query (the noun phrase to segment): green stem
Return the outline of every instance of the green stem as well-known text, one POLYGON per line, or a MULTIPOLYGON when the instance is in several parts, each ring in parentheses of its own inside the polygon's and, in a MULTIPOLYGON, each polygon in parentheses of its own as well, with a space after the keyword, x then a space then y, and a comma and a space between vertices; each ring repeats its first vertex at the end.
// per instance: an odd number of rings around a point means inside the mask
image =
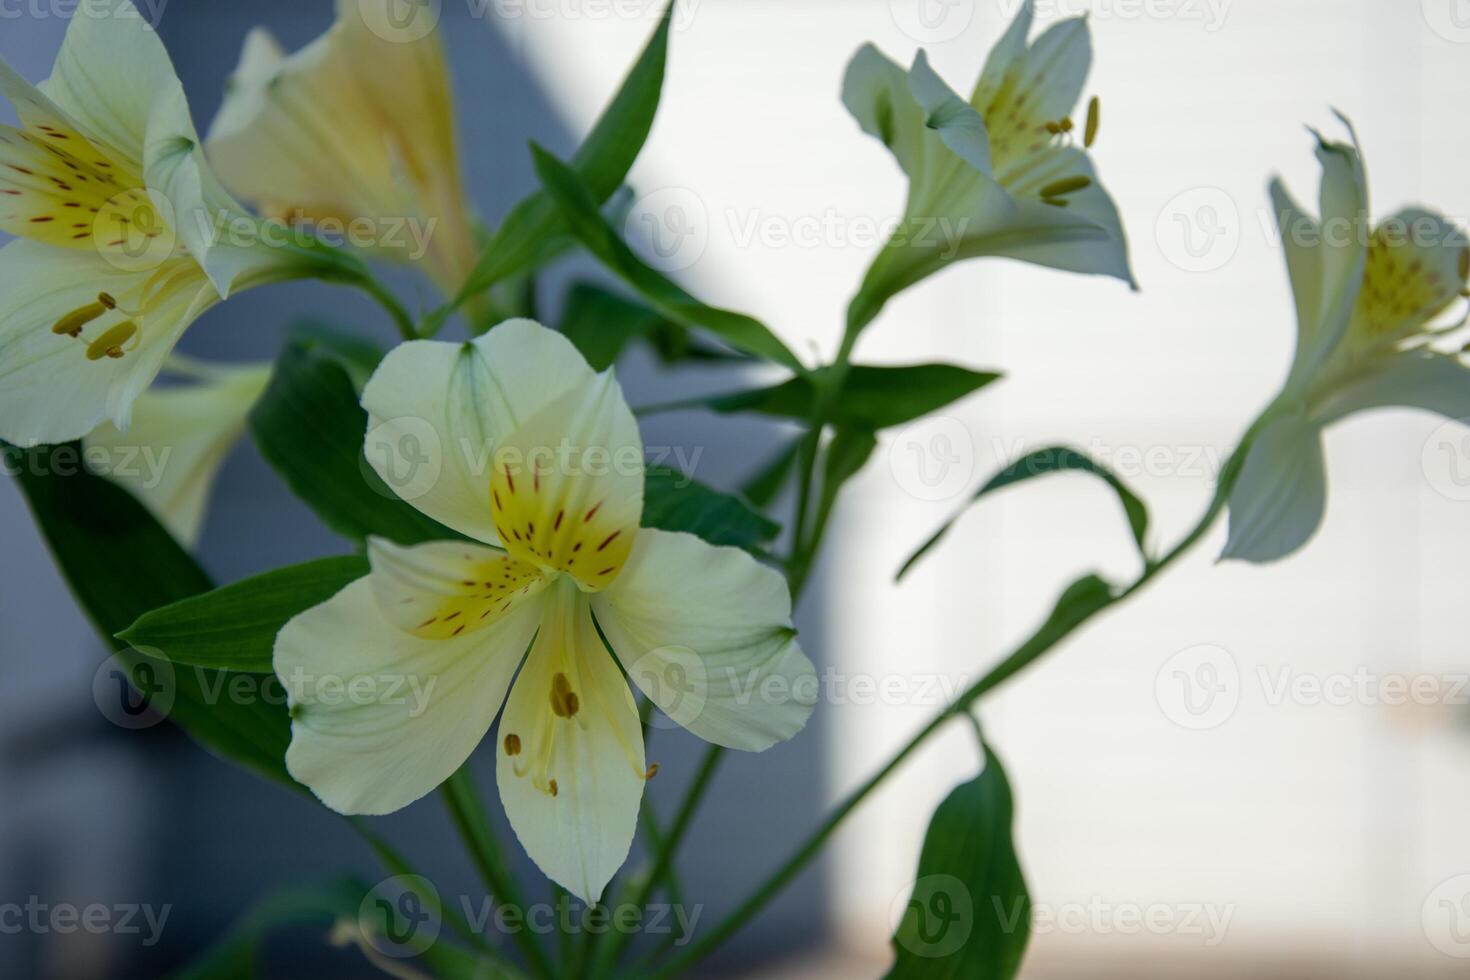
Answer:
MULTIPOLYGON (((725 750, 721 746, 711 745, 701 765, 670 828, 657 851, 651 870, 642 883, 631 895, 628 904, 643 909, 663 876, 671 869, 674 856, 689 828, 701 798, 711 781, 725 750)), ((608 939, 599 946, 591 973, 591 977, 605 977, 611 974, 631 934, 614 930, 608 933, 608 939)))
POLYGON ((1161 559, 1145 567, 1136 580, 1111 601, 1075 621, 1060 624, 1050 621, 934 718, 866 782, 846 798, 780 868, 711 931, 655 975, 655 980, 663 980, 683 974, 735 933, 803 870, 813 859, 846 818, 950 720, 969 711, 982 698, 1015 676, 1092 618, 1137 593, 1201 539, 1223 510, 1252 440, 1265 422, 1265 415, 1252 426, 1223 469, 1212 501, 1195 527, 1161 559))
POLYGON ((375 278, 367 274, 351 277, 350 282, 376 301, 389 314, 403 340, 416 340, 420 336, 414 324, 413 319, 399 301, 375 278))
MULTIPOLYGON (((490 832, 484 809, 466 764, 443 784, 440 791, 456 828, 494 900, 525 912, 525 906, 513 877, 504 863, 496 841, 490 832)), ((512 938, 520 948, 533 974, 546 980, 556 976, 550 960, 533 935, 525 927, 511 932, 512 938)))

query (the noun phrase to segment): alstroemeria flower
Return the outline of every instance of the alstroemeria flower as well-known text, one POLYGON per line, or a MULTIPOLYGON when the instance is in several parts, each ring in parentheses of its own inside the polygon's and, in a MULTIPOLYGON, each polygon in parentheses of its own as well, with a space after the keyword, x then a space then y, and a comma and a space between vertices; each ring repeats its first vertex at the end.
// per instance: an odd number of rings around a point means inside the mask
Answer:
POLYGON ((1460 328, 1465 321, 1441 323, 1470 276, 1470 246, 1464 232, 1437 214, 1411 207, 1375 225, 1370 223, 1365 173, 1355 135, 1350 146, 1318 137, 1317 155, 1323 167, 1319 220, 1308 216, 1276 179, 1270 189, 1283 240, 1298 319, 1297 349, 1286 387, 1266 413, 1229 499, 1230 533, 1223 557, 1260 562, 1284 558, 1304 544, 1321 524, 1326 504, 1325 463, 1321 435, 1323 428, 1357 411, 1390 406, 1421 408, 1453 419, 1470 417, 1470 372, 1461 361, 1459 342, 1447 350, 1436 349, 1435 342, 1460 328))
POLYGON ((127 0, 108 0, 102 8, 92 3, 72 20, 50 78, 35 88, 0 61, 0 91, 14 106, 23 128, 0 127, 0 229, 19 237, 0 250, 0 439, 21 444, 68 441, 86 435, 105 417, 126 430, 134 400, 155 377, 181 334, 207 308, 240 288, 304 274, 299 254, 263 245, 261 236, 235 234, 260 227, 220 187, 204 161, 179 80, 158 37, 127 0))
POLYGON ((180 542, 189 547, 197 545, 207 503, 220 466, 244 432, 249 412, 268 386, 272 373, 270 364, 208 365, 173 356, 163 370, 192 377, 194 383, 148 390, 136 400, 131 424, 126 434, 105 422, 83 440, 85 458, 101 474, 126 488, 143 502, 180 542))
POLYGON ((474 539, 403 548, 377 539, 370 544, 371 575, 288 624, 278 637, 274 665, 292 701, 293 731, 288 770, 339 813, 383 814, 399 809, 431 791, 463 764, 504 706, 496 744, 498 784, 506 812, 523 846, 546 874, 588 902, 596 901, 628 852, 647 775, 639 714, 622 672, 671 718, 704 740, 756 752, 795 735, 807 721, 816 693, 814 669, 793 638, 790 596, 784 578, 739 549, 713 546, 691 535, 640 528, 644 480, 641 437, 612 372, 596 374, 565 337, 528 320, 507 321, 469 344, 415 341, 392 350, 363 391, 374 445, 407 445, 433 460, 414 474, 369 451, 384 481, 424 513, 474 539))
POLYGON ((864 130, 888 146, 911 181, 904 222, 871 271, 864 291, 886 299, 955 260, 980 256, 1004 256, 1064 270, 1109 275, 1133 284, 1123 229, 1115 206, 1101 184, 1087 150, 1095 138, 1100 120, 1097 99, 1090 103, 1086 121, 1079 126, 1071 119, 1091 64, 1091 42, 1085 17, 1057 22, 1028 46, 1034 3, 1025 0, 1010 28, 992 51, 969 101, 960 98, 933 70, 922 50, 908 72, 870 45, 863 47, 847 69, 842 100, 864 130))
POLYGON ((477 258, 459 171, 449 75, 437 32, 417 28, 417 18, 433 14, 427 4, 414 11, 406 34, 391 15, 399 0, 337 0, 337 18, 326 33, 288 57, 267 30, 257 27, 247 36, 241 58, 206 141, 209 157, 228 187, 272 216, 346 230, 365 225, 372 230, 360 242, 385 258, 421 259, 439 288, 451 296, 459 289, 477 258))

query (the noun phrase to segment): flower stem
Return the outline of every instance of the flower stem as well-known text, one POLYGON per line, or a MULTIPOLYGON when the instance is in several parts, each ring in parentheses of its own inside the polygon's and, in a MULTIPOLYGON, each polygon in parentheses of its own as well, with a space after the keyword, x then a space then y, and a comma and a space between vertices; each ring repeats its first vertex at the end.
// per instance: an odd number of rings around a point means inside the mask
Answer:
MULTIPOLYGON (((466 763, 442 785, 441 793, 455 826, 494 900, 524 912, 525 906, 513 877, 505 865, 496 841, 490 832, 484 809, 466 763)), ((511 933, 533 974, 545 980, 551 980, 555 973, 547 955, 530 931, 518 928, 511 933)))
POLYGON ((368 273, 352 279, 353 284, 376 301, 389 314, 403 340, 414 340, 420 338, 413 319, 397 299, 375 278, 368 273))
POLYGON ((658 980, 681 976, 741 928, 809 864, 845 819, 950 720, 970 711, 977 702, 1037 660, 1097 614, 1131 597, 1196 544, 1207 532, 1223 510, 1250 446, 1265 417, 1252 426, 1223 468, 1213 498, 1195 527, 1161 559, 1146 566, 1134 582, 1105 604, 1074 620, 1059 624, 1051 620, 935 717, 859 788, 850 794, 823 822, 778 870, 717 926, 653 976, 658 980))

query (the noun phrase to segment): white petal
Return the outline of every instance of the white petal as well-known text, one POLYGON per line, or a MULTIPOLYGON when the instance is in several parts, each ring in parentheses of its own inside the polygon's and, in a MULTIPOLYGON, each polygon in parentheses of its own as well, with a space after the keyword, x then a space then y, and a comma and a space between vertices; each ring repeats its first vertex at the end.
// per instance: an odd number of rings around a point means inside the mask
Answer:
POLYGON ((1319 313, 1317 325, 1310 332, 1310 342, 1298 355, 1299 370, 1304 376, 1313 373, 1336 348, 1348 328, 1361 286, 1369 239, 1368 199, 1363 163, 1354 138, 1353 146, 1320 139, 1316 152, 1323 169, 1320 200, 1322 238, 1318 247, 1321 273, 1319 297, 1315 305, 1319 313))
POLYGON ((985 125, 978 112, 956 94, 930 66, 926 53, 920 49, 909 74, 910 92, 925 114, 927 128, 937 133, 946 146, 972 167, 984 174, 991 173, 989 140, 985 125))
POLYGON ((169 57, 155 31, 128 0, 99 0, 86 4, 71 21, 51 75, 39 88, 93 135, 120 150, 136 161, 141 161, 151 111, 156 99, 181 87, 169 57))
POLYGON ((505 437, 497 446, 490 488, 497 533, 512 556, 572 575, 586 591, 604 588, 617 576, 634 544, 643 509, 644 470, 643 449, 637 423, 610 370, 583 386, 567 392, 505 437))
POLYGON ((23 445, 62 442, 86 436, 105 418, 126 431, 134 400, 159 373, 164 360, 188 325, 218 297, 202 276, 195 281, 185 278, 168 301, 151 310, 136 346, 120 358, 87 359, 88 341, 125 319, 119 310, 88 324, 82 340, 52 333, 52 328, 63 316, 95 301, 102 290, 121 297, 139 288, 148 275, 120 270, 93 252, 63 250, 23 240, 10 242, 0 250, 0 439, 23 445))
POLYGON ((1425 352, 1411 352, 1397 355, 1387 360, 1381 369, 1359 379, 1352 385, 1334 394, 1313 412, 1313 420, 1324 426, 1356 412, 1377 408, 1398 407, 1420 408, 1453 419, 1470 419, 1470 370, 1454 356, 1425 352))
POLYGON ((1306 359, 1312 356, 1316 336, 1321 324, 1323 295, 1322 280, 1321 227, 1293 198, 1279 178, 1273 178, 1269 189, 1286 260, 1296 308, 1298 326, 1297 361, 1303 364, 1301 371, 1305 371, 1306 359))
POLYGON ((865 132, 883 142, 895 155, 905 173, 912 175, 920 172, 926 137, 923 111, 914 99, 906 71, 870 44, 865 44, 853 58, 846 71, 842 94, 843 103, 865 132))
POLYGON ((363 390, 362 404, 369 414, 368 460, 392 489, 422 512, 448 526, 488 544, 499 544, 490 507, 490 479, 495 447, 511 431, 569 390, 589 386, 597 376, 565 337, 529 320, 512 320, 465 345, 424 340, 402 344, 388 354, 363 390), (418 453, 428 456, 428 465, 401 466, 418 458, 418 453))
POLYGON ((817 691, 815 670, 793 639, 790 595, 784 578, 737 548, 712 546, 691 535, 646 529, 641 531, 628 565, 613 586, 592 600, 598 623, 632 681, 672 719, 707 741, 737 749, 760 752, 802 730, 813 708, 817 691))
POLYGON ((399 629, 426 639, 450 639, 491 626, 514 613, 518 607, 538 596, 548 583, 538 568, 517 561, 500 550, 462 542, 435 542, 405 548, 384 539, 372 538, 368 544, 374 588, 382 614, 399 629))
POLYGON ((1301 415, 1291 414, 1276 419, 1256 437, 1229 500, 1229 537, 1221 558, 1264 563, 1286 557, 1304 545, 1316 531, 1322 521, 1326 504, 1325 464, 1319 428, 1301 415))
POLYGON ((347 587, 333 599, 290 620, 276 640, 274 668, 289 696, 292 714, 292 741, 285 760, 289 773, 338 813, 376 815, 394 812, 424 796, 455 772, 488 732, 537 624, 539 610, 533 602, 492 628, 451 640, 424 640, 396 631, 380 613, 370 582, 365 578, 347 587))
POLYGON ((565 580, 548 598, 542 626, 511 693, 498 731, 497 781, 508 818, 522 846, 547 876, 589 904, 599 900, 607 883, 626 859, 635 831, 645 779, 645 758, 638 712, 624 679, 597 635, 585 599, 565 580))
POLYGON ((219 469, 245 429, 248 413, 268 385, 271 373, 270 365, 220 369, 205 383, 147 390, 135 401, 132 422, 126 435, 107 422, 83 440, 90 466, 136 495, 179 541, 192 548, 197 543, 208 499, 219 469))
POLYGON ((1018 69, 1026 51, 1027 43, 1034 17, 1034 0, 1023 0, 1017 10, 1015 18, 990 52, 971 99, 973 105, 982 112, 988 107, 1008 76, 1018 69))

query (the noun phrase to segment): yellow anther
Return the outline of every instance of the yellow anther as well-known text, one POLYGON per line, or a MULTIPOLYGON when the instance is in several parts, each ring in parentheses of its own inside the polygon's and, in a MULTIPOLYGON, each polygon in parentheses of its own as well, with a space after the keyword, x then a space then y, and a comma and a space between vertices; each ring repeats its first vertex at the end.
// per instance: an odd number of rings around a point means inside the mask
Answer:
POLYGON ((1070 132, 1073 128, 1073 123, 1070 117, 1063 117, 1059 123, 1059 130, 1063 133, 1070 132))
POLYGON ((1076 175, 1052 182, 1042 187, 1039 193, 1042 198, 1057 198, 1091 186, 1092 182, 1091 178, 1085 175, 1076 175))
POLYGON ((522 746, 519 736, 511 732, 504 737, 504 750, 508 756, 515 756, 520 754, 522 746))
POLYGON ((645 781, 650 780, 656 776, 660 770, 660 767, 658 763, 652 763, 647 768, 644 775, 645 781))
POLYGON ((74 338, 80 335, 84 326, 107 312, 110 307, 99 301, 84 306, 65 315, 54 324, 52 332, 57 335, 66 335, 74 338))
POLYGON ((579 698, 571 689, 570 682, 564 673, 558 672, 553 677, 550 699, 552 710, 560 718, 573 718, 579 710, 579 698))
POLYGON ((1059 124, 1055 122, 1049 121, 1044 124, 1044 127, 1049 134, 1056 135, 1060 134, 1062 130, 1059 124))
POLYGON ((1100 123, 1100 99, 1094 95, 1089 101, 1087 118, 1084 133, 1084 146, 1090 148, 1095 141, 1100 123))
POLYGON ((135 337, 138 331, 137 324, 130 320, 114 325, 88 345, 86 352, 87 359, 95 361, 105 357, 117 359, 124 355, 123 345, 135 337))
POLYGON ((117 303, 114 297, 109 293, 104 291, 98 293, 97 301, 109 310, 117 308, 117 303))
POLYGON ((558 785, 556 779, 550 779, 548 787, 548 791, 553 798, 558 796, 558 785))
POLYGON ((1068 206, 1068 202, 1064 199, 1050 198, 1042 198, 1043 203, 1051 206, 1064 208, 1068 206))

